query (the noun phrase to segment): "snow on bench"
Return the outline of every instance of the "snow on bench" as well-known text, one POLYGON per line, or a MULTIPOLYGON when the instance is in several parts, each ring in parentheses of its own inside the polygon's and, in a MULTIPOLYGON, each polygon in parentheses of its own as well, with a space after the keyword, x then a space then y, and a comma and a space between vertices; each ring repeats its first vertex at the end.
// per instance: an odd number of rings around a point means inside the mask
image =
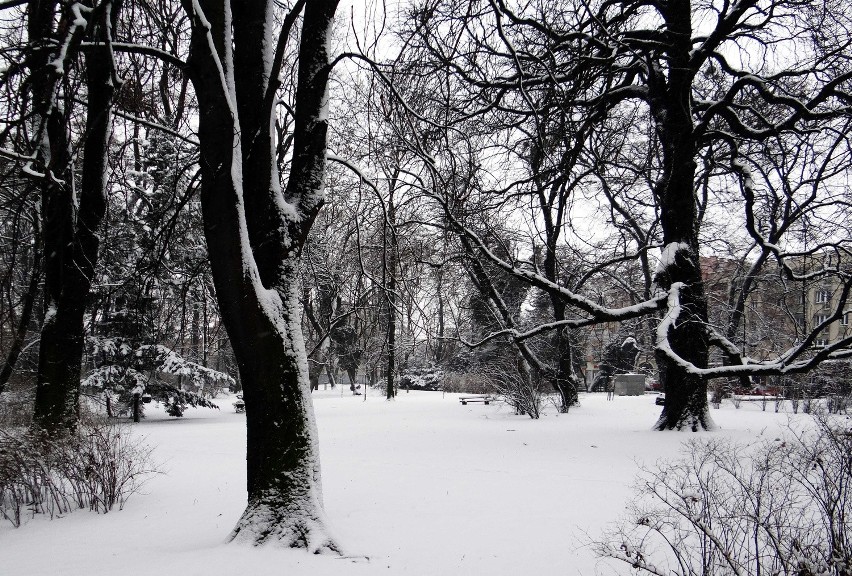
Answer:
POLYGON ((459 400, 463 406, 471 402, 482 402, 487 405, 494 400, 493 396, 485 394, 487 395, 474 395, 460 396, 459 400))
POLYGON ((765 401, 768 402, 772 402, 786 399, 782 396, 778 395, 742 395, 732 394, 731 397, 732 401, 757 402, 765 401))

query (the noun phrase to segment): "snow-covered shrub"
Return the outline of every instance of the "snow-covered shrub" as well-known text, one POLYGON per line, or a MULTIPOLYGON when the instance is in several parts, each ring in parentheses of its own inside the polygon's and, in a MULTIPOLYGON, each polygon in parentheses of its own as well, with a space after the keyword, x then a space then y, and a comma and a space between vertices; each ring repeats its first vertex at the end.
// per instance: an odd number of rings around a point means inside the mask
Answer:
POLYGON ((432 365, 410 365, 402 373, 400 377, 399 384, 400 388, 408 390, 428 390, 432 391, 441 389, 444 377, 444 371, 432 365))
POLYGON ((60 437, 51 437, 28 428, 0 429, 0 515, 18 528, 27 515, 46 514, 52 518, 81 507, 101 513, 107 513, 116 506, 121 509, 128 498, 139 489, 149 476, 157 471, 151 460, 151 449, 137 436, 132 436, 129 425, 91 421, 81 422, 76 433, 60 437))
POLYGON ((103 396, 109 416, 129 412, 134 394, 145 395, 164 404, 167 414, 180 417, 188 406, 218 409, 209 399, 217 395, 221 389, 234 386, 234 379, 229 375, 185 359, 168 347, 161 345, 145 345, 133 346, 124 338, 90 337, 88 341, 89 355, 96 361, 97 367, 88 372, 81 382, 84 391, 103 396))
POLYGON ((845 576, 852 574, 852 431, 849 420, 839 421, 817 415, 815 428, 792 430, 783 437, 744 445, 722 439, 687 442, 683 458, 642 470, 628 518, 609 532, 595 546, 599 555, 619 560, 640 573, 707 576, 767 574, 845 576))

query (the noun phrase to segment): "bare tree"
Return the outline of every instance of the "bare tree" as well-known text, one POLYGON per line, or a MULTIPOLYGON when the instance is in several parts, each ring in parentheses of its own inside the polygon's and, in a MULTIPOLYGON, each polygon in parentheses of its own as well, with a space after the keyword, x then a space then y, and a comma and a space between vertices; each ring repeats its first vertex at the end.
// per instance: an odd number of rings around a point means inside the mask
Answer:
POLYGON ((120 81, 116 73, 110 44, 121 5, 107 0, 103 2, 66 5, 58 2, 44 2, 29 6, 27 12, 27 32, 30 49, 26 59, 33 131, 30 139, 32 150, 24 170, 37 181, 41 191, 46 313, 42 327, 34 415, 35 424, 50 432, 73 429, 77 424, 81 361, 83 349, 83 315, 97 260, 99 242, 98 231, 105 209, 107 151, 111 132, 111 112, 114 92, 120 81), (83 158, 79 187, 72 164, 72 142, 69 137, 75 103, 72 96, 79 79, 72 76, 74 61, 84 40, 93 46, 84 54, 86 106, 85 130, 82 136, 83 158))
POLYGON ((191 52, 186 66, 199 103, 199 137, 201 156, 201 199, 211 268, 223 322, 229 334, 239 367, 247 413, 248 504, 231 537, 258 544, 272 541, 317 552, 339 552, 339 548, 326 531, 321 499, 319 459, 302 331, 298 284, 301 250, 323 201, 327 123, 328 43, 337 0, 298 1, 285 16, 276 42, 274 36, 276 3, 267 0, 244 3, 232 11, 231 2, 211 0, 185 1, 183 5, 192 22, 191 52), (285 47, 303 10, 298 54, 299 64, 293 116, 292 156, 286 188, 281 189, 273 120, 285 47))
MULTIPOLYGON (((794 223, 812 218, 837 222, 849 209, 835 191, 845 172, 842 160, 848 141, 850 67, 843 50, 850 40, 849 17, 829 1, 786 2, 693 3, 683 0, 650 5, 634 1, 564 4, 541 2, 522 6, 495 0, 481 3, 429 2, 415 7, 403 36, 406 58, 426 63, 409 81, 438 76, 429 104, 444 111, 439 116, 413 101, 406 103, 409 114, 435 131, 482 133, 485 126, 501 128, 476 155, 484 173, 496 173, 498 181, 514 176, 516 164, 498 165, 493 151, 507 145, 533 161, 529 189, 538 191, 549 181, 606 201, 610 208, 601 222, 611 235, 624 234, 630 248, 623 257, 643 260, 646 280, 642 298, 621 309, 600 305, 586 290, 565 285, 561 278, 502 259, 483 243, 474 229, 459 218, 452 223, 484 257, 565 303, 572 314, 538 331, 616 321, 662 313, 655 332, 657 363, 668 400, 656 426, 660 429, 712 427, 707 410, 707 383, 710 378, 806 371, 825 358, 842 356, 849 339, 841 339, 816 352, 812 346, 821 331, 840 317, 838 310, 791 347, 770 359, 752 360, 710 323, 700 257, 705 241, 701 228, 709 219, 729 218, 728 234, 748 235, 792 282, 816 275, 838 279, 843 303, 849 286, 847 233, 838 227, 805 250, 793 235, 794 223), (826 265, 805 272, 796 259, 826 253, 826 265), (792 152, 804 143, 820 157, 814 170, 801 170, 812 161, 792 152), (729 366, 710 366, 710 347, 720 347, 729 366), (656 271, 651 274, 648 250, 662 247, 656 271), (771 146, 776 147, 774 162, 785 169, 772 171, 771 146), (739 189, 731 217, 732 184, 739 189), (783 58, 780 53, 798 55, 798 61, 783 58), (791 190, 785 182, 791 174, 795 181, 791 190)), ((448 160, 416 143, 412 146, 437 176, 448 160)), ((532 222, 546 221, 560 204, 545 195, 532 222)), ((452 220, 453 211, 446 180, 432 189, 452 220)), ((520 189, 507 188, 497 209, 510 212, 520 189)), ((736 328, 743 304, 735 296, 731 328, 736 328)), ((506 327, 516 342, 530 334, 506 327)), ((610 255, 601 262, 603 272, 618 260, 610 255)), ((461 139, 454 136, 443 141, 449 149, 461 139)), ((754 282, 743 283, 747 295, 754 282)))

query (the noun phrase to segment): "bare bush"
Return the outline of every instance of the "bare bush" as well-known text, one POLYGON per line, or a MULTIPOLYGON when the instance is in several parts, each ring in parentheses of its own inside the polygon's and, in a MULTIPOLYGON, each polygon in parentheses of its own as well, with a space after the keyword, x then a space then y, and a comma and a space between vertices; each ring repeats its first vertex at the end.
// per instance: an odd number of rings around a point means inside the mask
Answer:
POLYGON ((482 394, 492 392, 491 386, 487 378, 482 373, 461 373, 452 372, 446 373, 442 381, 442 391, 449 393, 482 394))
POLYGON ((26 426, 31 425, 35 390, 35 386, 30 386, 16 385, 16 382, 10 380, 10 384, 0 397, 0 429, 21 426, 26 426))
POLYGON ((540 418, 543 402, 546 396, 539 378, 532 374, 525 365, 516 361, 496 363, 485 368, 484 373, 490 383, 491 391, 499 396, 510 406, 515 410, 516 414, 525 414, 534 419, 540 418))
POLYGON ((849 409, 852 404, 852 394, 832 394, 827 397, 826 404, 826 409, 829 413, 834 414, 848 413, 849 409))
POLYGON ((852 541, 849 536, 852 518, 852 431, 818 415, 815 429, 791 431, 783 438, 746 445, 718 439, 688 442, 683 458, 643 469, 628 517, 594 546, 600 555, 622 561, 640 573, 662 575, 741 575, 762 574, 848 576, 852 573, 852 541))
POLYGON ((27 428, 0 430, 0 514, 17 528, 28 515, 47 514, 52 518, 81 507, 101 513, 107 513, 116 506, 121 509, 128 498, 140 488, 150 475, 157 472, 151 460, 151 448, 132 435, 128 424, 92 422, 81 423, 76 434, 58 437, 51 437, 27 428))

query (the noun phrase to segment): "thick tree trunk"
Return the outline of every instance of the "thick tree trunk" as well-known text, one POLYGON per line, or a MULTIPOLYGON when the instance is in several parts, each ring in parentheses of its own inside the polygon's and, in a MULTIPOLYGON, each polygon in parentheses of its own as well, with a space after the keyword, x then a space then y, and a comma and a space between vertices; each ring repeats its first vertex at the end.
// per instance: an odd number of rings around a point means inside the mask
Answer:
MULTIPOLYGON (((663 262, 655 278, 658 285, 668 291, 676 282, 684 285, 680 292, 680 311, 677 321, 666 336, 672 351, 696 366, 706 368, 708 360, 707 306, 699 260, 699 222, 695 192, 696 160, 696 146, 691 108, 691 92, 693 77, 688 65, 692 37, 690 0, 671 0, 662 11, 671 40, 668 49, 668 74, 666 79, 659 74, 649 79, 649 89, 652 95, 651 108, 656 120, 662 148, 662 173, 655 190, 660 206, 660 217, 665 248, 663 262)), ((666 396, 666 404, 655 427, 660 430, 688 428, 694 430, 713 428, 708 409, 706 380, 672 361, 658 346, 656 358, 666 396)))
MULTIPOLYGON (((50 432, 75 428, 79 415, 79 391, 84 328, 83 316, 98 254, 99 239, 97 233, 105 212, 106 156, 111 130, 111 109, 114 86, 112 79, 112 60, 105 48, 90 52, 86 57, 88 103, 82 174, 79 198, 75 198, 71 184, 70 159, 62 114, 54 104, 43 102, 50 148, 56 153, 51 159, 63 158, 61 165, 47 167, 48 171, 62 170, 62 182, 46 180, 43 198, 43 221, 45 260, 45 299, 47 311, 42 330, 39 353, 39 363, 34 411, 34 424, 50 432)), ((95 39, 106 39, 106 29, 117 17, 118 7, 113 7, 112 12, 96 11, 91 13, 89 27, 95 39), (113 17, 109 23, 104 14, 113 17)), ((40 86, 46 98, 52 98, 54 83, 50 82, 40 86)), ((83 31, 77 31, 74 36, 79 40, 83 31)))
MULTIPOLYGON (((45 256, 45 315, 40 343, 35 412, 36 424, 47 429, 61 429, 64 422, 71 427, 75 426, 77 417, 76 398, 73 389, 68 390, 67 359, 58 355, 69 348, 55 336, 57 317, 57 302, 61 294, 61 281, 64 256, 71 241, 71 192, 61 183, 68 181, 70 157, 64 126, 64 119, 54 101, 56 80, 47 73, 50 54, 47 50, 33 51, 28 60, 31 77, 32 95, 37 128, 43 135, 36 143, 45 174, 57 176, 42 180, 42 210, 43 248, 45 256)), ((53 36, 57 2, 43 2, 28 9, 28 31, 31 43, 36 46, 53 36)), ((77 341, 70 341, 71 350, 78 346, 77 341)), ((74 377, 79 378, 79 370, 74 377)))
POLYGON ((193 297, 192 308, 192 314, 190 332, 190 353, 185 357, 198 363, 202 355, 200 349, 200 339, 201 323, 199 302, 193 297))
POLYGON ((394 381, 396 369, 396 306, 395 297, 396 281, 394 276, 392 276, 388 285, 387 303, 389 318, 387 341, 388 345, 387 360, 386 398, 389 400, 395 397, 395 383, 394 381))
MULTIPOLYGON (((680 291, 681 312, 675 327, 668 332, 668 342, 674 352, 698 367, 706 367, 708 358, 708 341, 704 327, 706 320, 706 300, 700 278, 696 253, 690 250, 690 255, 685 254, 678 258, 680 262, 670 271, 672 282, 683 282, 685 286, 680 291)), ((662 385, 666 394, 666 404, 655 427, 660 430, 689 428, 694 431, 714 428, 708 412, 707 381, 670 360, 668 356, 658 349, 656 355, 662 385)), ((671 286, 670 282, 661 282, 662 287, 671 286)))
POLYGON ((332 287, 320 284, 318 287, 319 319, 313 309, 308 292, 303 288, 304 295, 303 300, 306 304, 303 313, 316 333, 320 336, 321 340, 315 347, 309 360, 309 376, 312 390, 318 390, 319 380, 322 373, 327 367, 329 360, 329 353, 331 342, 330 334, 332 318, 336 310, 336 300, 334 296, 332 287))
MULTIPOLYGON (((273 298, 277 315, 270 314, 263 301, 256 301, 253 306, 241 306, 244 329, 235 330, 241 335, 233 339, 240 364, 247 418, 247 477, 248 505, 233 531, 232 538, 257 544, 274 541, 315 551, 338 551, 337 547, 324 531, 325 520, 322 508, 319 456, 304 344, 302 339, 299 304, 296 290, 292 290, 289 298, 273 298)), ((295 273, 297 262, 290 262, 295 273)))
POLYGON ((268 542, 320 552, 340 552, 336 543, 328 536, 322 507, 319 461, 306 354, 302 333, 298 283, 299 258, 304 241, 322 203, 327 123, 324 114, 328 76, 327 40, 337 0, 316 0, 307 3, 302 29, 291 172, 286 192, 281 191, 271 135, 272 100, 267 97, 277 84, 267 48, 272 46, 273 1, 251 0, 240 4, 231 22, 228 3, 214 0, 184 0, 185 11, 194 19, 188 71, 198 97, 202 181, 201 200, 209 257, 220 310, 237 359, 246 407, 248 506, 231 534, 233 539, 260 544, 268 542))
POLYGON ((316 352, 316 357, 311 359, 309 362, 309 375, 310 387, 312 391, 318 390, 320 377, 325 367, 326 361, 326 350, 321 349, 316 352))
POLYGON ((326 365, 326 373, 329 380, 329 384, 333 390, 337 385, 337 371, 332 366, 330 360, 326 365))

